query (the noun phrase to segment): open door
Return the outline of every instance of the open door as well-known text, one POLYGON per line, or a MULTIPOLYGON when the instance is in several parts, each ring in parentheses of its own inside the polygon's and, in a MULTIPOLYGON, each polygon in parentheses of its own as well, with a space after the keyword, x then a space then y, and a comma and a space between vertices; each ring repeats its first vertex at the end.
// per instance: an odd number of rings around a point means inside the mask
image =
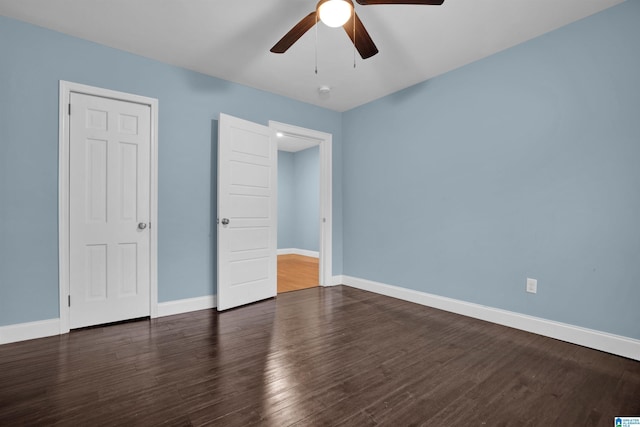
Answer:
POLYGON ((221 311, 276 296, 277 292, 277 145, 271 128, 220 113, 218 147, 218 228, 217 309, 221 311))

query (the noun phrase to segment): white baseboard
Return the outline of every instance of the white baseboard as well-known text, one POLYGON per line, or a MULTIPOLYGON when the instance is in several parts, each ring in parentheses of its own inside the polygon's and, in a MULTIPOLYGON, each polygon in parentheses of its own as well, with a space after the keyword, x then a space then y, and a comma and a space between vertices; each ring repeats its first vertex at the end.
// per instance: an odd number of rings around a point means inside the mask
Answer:
MULTIPOLYGON (((0 345, 9 343, 34 339, 57 335, 67 332, 61 330, 60 318, 47 320, 17 324, 4 326, 0 326, 0 345)), ((208 296, 158 303, 158 317, 166 316, 200 310, 209 309, 216 307, 216 299, 214 295, 208 296)))
POLYGON ((277 255, 286 255, 293 254, 310 257, 319 258, 319 252, 317 251, 313 251, 295 248, 287 248, 283 249, 278 249, 277 251, 277 255))
POLYGON ((38 321, 4 326, 0 326, 0 344, 4 344, 52 336, 60 334, 60 319, 50 319, 48 320, 38 321))
POLYGON ((208 296, 198 297, 173 301, 158 303, 158 317, 168 316, 178 314, 194 311, 209 309, 216 307, 216 295, 210 295, 208 296))
POLYGON ((340 275, 337 275, 332 277, 331 284, 328 286, 335 286, 339 285, 344 284, 344 276, 340 275))
POLYGON ((640 340, 576 326, 518 313, 467 302, 367 280, 349 276, 341 276, 343 284, 352 287, 392 297, 494 323, 549 337, 614 354, 640 361, 640 340))

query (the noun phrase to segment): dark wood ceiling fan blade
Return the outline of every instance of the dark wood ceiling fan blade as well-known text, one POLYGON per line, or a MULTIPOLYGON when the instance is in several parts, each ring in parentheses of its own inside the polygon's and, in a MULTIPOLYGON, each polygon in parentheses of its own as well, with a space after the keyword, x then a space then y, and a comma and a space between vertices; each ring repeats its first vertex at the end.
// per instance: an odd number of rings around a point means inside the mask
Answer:
POLYGON ((396 5, 440 5, 444 3, 444 0, 356 0, 358 4, 363 5, 379 5, 383 4, 396 5))
POLYGON ((358 15, 354 12, 351 18, 343 26, 359 53, 363 60, 373 56, 379 52, 377 48, 363 24, 358 15), (354 33, 354 18, 355 20, 355 36, 354 33))
POLYGON ((299 39, 310 29, 317 23, 316 12, 314 11, 301 20, 270 49, 271 52, 276 53, 284 53, 299 39))

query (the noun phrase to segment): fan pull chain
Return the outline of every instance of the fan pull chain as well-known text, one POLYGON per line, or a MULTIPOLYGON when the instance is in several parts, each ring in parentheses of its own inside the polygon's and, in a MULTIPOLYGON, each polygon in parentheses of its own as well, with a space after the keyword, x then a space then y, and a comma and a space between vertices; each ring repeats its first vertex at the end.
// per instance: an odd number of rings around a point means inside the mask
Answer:
POLYGON ((317 12, 316 14, 315 37, 315 73, 317 76, 318 72, 318 26, 319 20, 317 12))
POLYGON ((353 38, 354 36, 353 43, 353 67, 355 70, 356 66, 356 39, 357 41, 356 34, 356 27, 355 23, 356 19, 355 11, 353 11, 353 19, 352 17, 353 23, 353 38))

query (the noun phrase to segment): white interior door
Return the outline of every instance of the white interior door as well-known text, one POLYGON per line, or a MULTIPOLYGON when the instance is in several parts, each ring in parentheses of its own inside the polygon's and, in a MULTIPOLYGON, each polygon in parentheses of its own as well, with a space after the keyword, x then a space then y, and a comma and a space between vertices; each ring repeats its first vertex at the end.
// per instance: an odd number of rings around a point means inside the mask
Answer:
POLYGON ((71 92, 69 156, 70 167, 69 232, 70 327, 75 328, 147 316, 150 314, 150 236, 149 232, 151 120, 150 106, 71 92))
POLYGON ((275 296, 277 292, 277 145, 271 128, 222 114, 219 119, 218 160, 218 279, 217 310, 224 310, 275 296))

